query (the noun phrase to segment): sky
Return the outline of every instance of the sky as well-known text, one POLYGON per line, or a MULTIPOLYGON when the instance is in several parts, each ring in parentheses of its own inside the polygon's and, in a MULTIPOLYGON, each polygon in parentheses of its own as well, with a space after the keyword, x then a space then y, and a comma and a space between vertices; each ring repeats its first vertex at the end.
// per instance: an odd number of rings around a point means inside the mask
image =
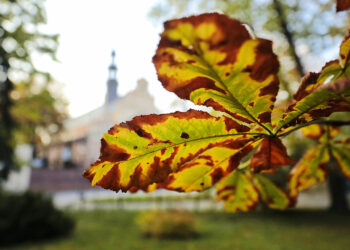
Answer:
POLYGON ((52 34, 60 34, 57 56, 59 63, 55 63, 43 56, 35 58, 37 68, 50 72, 57 81, 63 84, 63 94, 69 102, 69 111, 72 117, 76 117, 103 105, 106 91, 106 83, 108 75, 108 67, 111 61, 111 50, 116 50, 117 78, 119 83, 118 94, 122 96, 135 88, 138 79, 143 78, 149 82, 149 91, 155 98, 155 104, 161 112, 167 111, 172 102, 177 99, 175 95, 163 89, 157 79, 155 70, 152 61, 159 39, 159 34, 162 29, 162 25, 151 21, 148 17, 148 13, 157 0, 75 0, 71 1, 65 0, 46 0, 47 24, 40 30, 52 34))
MULTIPOLYGON (((160 112, 174 111, 174 107, 170 108, 173 102, 179 99, 172 93, 165 90, 157 79, 152 59, 159 41, 159 35, 162 30, 162 24, 151 21, 148 15, 150 9, 160 0, 46 0, 46 8, 48 23, 40 30, 50 34, 60 34, 57 56, 59 63, 52 62, 49 58, 41 55, 33 59, 38 69, 50 72, 55 79, 63 85, 63 94, 69 103, 69 112, 72 117, 76 117, 103 105, 106 92, 106 83, 108 75, 108 67, 111 61, 111 51, 116 50, 117 78, 119 83, 118 93, 121 97, 135 88, 138 79, 143 78, 147 80, 149 84, 148 88, 155 101, 156 106, 160 112)), ((312 56, 305 61, 307 70, 319 71, 324 62, 334 57, 338 49, 336 45, 336 50, 330 50, 328 54, 322 55, 324 60, 316 59, 312 56)), ((176 108, 181 109, 181 105, 176 108)))

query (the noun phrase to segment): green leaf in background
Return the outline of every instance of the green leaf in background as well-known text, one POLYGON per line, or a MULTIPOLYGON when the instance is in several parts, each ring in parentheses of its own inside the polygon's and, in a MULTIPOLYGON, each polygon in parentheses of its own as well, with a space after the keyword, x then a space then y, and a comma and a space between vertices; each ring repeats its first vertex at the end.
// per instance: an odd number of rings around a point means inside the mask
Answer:
POLYGON ((350 179, 350 142, 349 140, 345 140, 345 141, 332 144, 331 148, 332 152, 332 153, 338 164, 344 176, 350 179))
POLYGON ((292 170, 289 176, 288 187, 289 185, 290 195, 294 203, 296 202, 296 199, 299 192, 306 189, 315 184, 324 181, 326 177, 328 171, 326 165, 329 160, 329 155, 327 146, 321 144, 307 151, 307 153, 303 156, 292 170))
POLYGON ((220 200, 224 202, 225 210, 232 212, 241 211, 247 211, 251 210, 255 208, 259 201, 259 194, 251 178, 251 174, 247 171, 236 170, 229 175, 225 178, 220 181, 216 186, 217 192, 217 200, 220 200))
POLYGON ((287 208, 289 206, 290 202, 288 195, 280 188, 278 187, 271 181, 262 175, 260 174, 254 174, 254 177, 256 181, 256 185, 258 189, 262 199, 269 208, 274 209, 282 210, 287 208))
POLYGON ((217 183, 216 187, 217 193, 216 200, 223 201, 225 209, 230 212, 243 211, 248 211, 253 209, 259 204, 259 196, 269 208, 281 210, 287 208, 290 203, 288 196, 282 189, 278 187, 270 180, 260 174, 251 173, 249 169, 245 169, 241 170, 239 169, 234 171, 217 183))

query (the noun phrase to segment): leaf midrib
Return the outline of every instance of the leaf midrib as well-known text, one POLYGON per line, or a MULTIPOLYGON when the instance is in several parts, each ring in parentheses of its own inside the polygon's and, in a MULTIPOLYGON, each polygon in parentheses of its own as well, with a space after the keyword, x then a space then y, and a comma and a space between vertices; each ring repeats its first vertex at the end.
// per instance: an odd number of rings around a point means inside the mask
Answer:
POLYGON ((237 103, 240 108, 255 122, 261 127, 265 130, 271 135, 273 134, 272 131, 265 126, 261 123, 251 114, 248 111, 238 100, 229 90, 224 82, 219 76, 213 67, 204 59, 203 54, 203 53, 199 47, 195 45, 193 45, 199 58, 201 63, 205 65, 213 75, 212 77, 223 86, 224 90, 228 93, 235 103, 237 103))
MULTIPOLYGON (((123 162, 131 161, 132 160, 143 157, 150 154, 155 153, 164 149, 166 149, 181 145, 187 143, 192 142, 209 139, 214 138, 228 137, 235 136, 243 135, 262 136, 266 136, 266 134, 262 133, 236 133, 232 134, 218 135, 213 136, 203 137, 191 140, 187 140, 182 142, 177 143, 167 146, 139 155, 128 159, 123 161, 118 161, 118 163, 123 162)), ((244 139, 249 139, 247 138, 241 138, 244 139)))

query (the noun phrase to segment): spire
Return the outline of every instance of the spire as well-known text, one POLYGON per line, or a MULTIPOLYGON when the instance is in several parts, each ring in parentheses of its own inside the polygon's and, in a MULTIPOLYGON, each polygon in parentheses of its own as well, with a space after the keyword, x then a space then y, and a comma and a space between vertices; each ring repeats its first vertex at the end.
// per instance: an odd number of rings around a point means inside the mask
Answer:
POLYGON ((113 50, 111 54, 111 56, 112 60, 110 65, 109 68, 109 79, 116 79, 116 74, 117 68, 115 64, 115 51, 113 50))
POLYGON ((117 89, 118 83, 116 78, 116 74, 117 68, 115 64, 115 51, 113 50, 111 54, 111 58, 112 60, 110 65, 108 69, 109 71, 107 85, 106 101, 104 102, 107 104, 111 103, 116 100, 118 96, 117 93, 117 89))

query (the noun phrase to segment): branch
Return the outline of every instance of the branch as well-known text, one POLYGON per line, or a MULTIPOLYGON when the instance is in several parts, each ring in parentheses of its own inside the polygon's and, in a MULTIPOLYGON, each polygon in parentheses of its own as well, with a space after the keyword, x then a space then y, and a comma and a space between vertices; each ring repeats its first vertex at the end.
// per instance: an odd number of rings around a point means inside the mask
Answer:
POLYGON ((315 122, 314 124, 326 125, 333 126, 345 126, 350 125, 350 121, 336 120, 316 120, 313 122, 315 122))
POLYGON ((304 76, 305 75, 304 70, 304 68, 299 57, 296 52, 295 45, 295 41, 293 33, 289 30, 286 18, 283 12, 282 6, 278 0, 273 0, 273 7, 275 10, 277 14, 277 19, 278 17, 280 25, 283 34, 287 40, 289 44, 292 56, 296 64, 297 69, 300 78, 304 76))
POLYGON ((288 135, 293 132, 302 128, 303 127, 309 126, 313 124, 325 125, 332 126, 348 126, 350 125, 350 121, 336 120, 328 120, 318 119, 320 120, 315 120, 301 125, 292 129, 291 130, 280 134, 276 136, 279 137, 280 137, 288 135))

